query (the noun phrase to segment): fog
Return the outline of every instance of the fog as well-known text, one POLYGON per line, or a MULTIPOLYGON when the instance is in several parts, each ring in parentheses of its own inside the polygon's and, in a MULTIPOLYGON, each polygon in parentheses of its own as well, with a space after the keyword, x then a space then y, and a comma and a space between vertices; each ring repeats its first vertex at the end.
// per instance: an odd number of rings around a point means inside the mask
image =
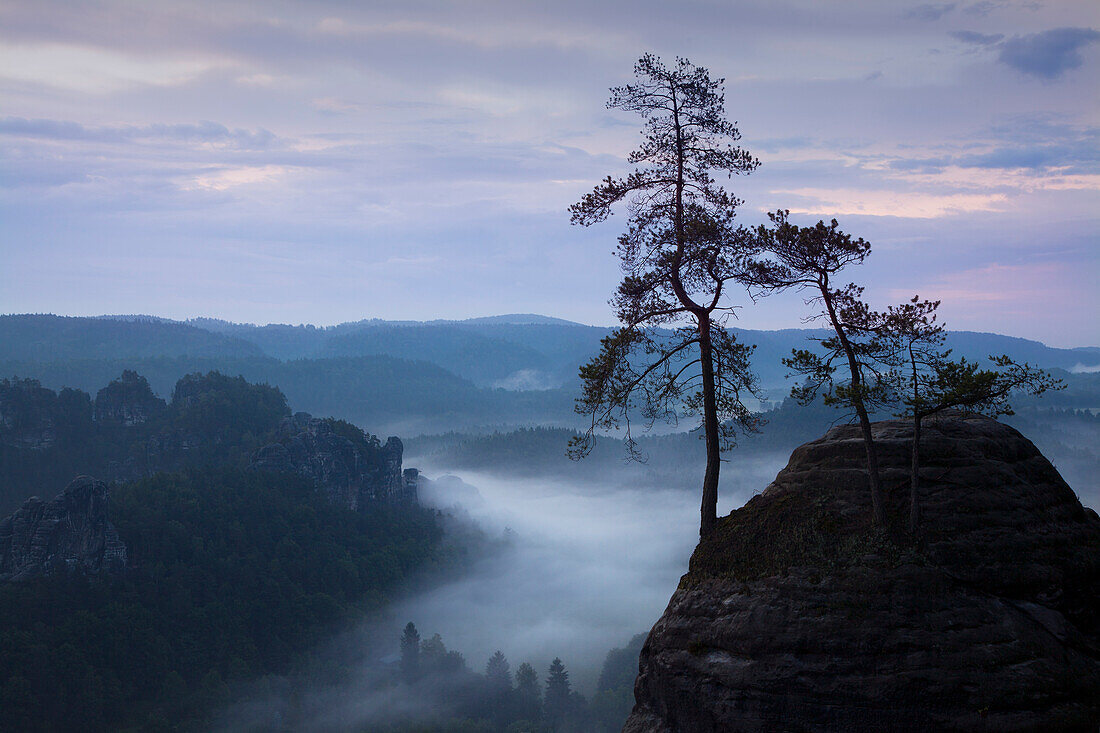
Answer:
MULTIPOLYGON (((545 479, 512 479, 484 472, 455 472, 463 481, 476 487, 483 501, 461 503, 472 519, 492 535, 509 530, 512 541, 507 549, 476 564, 468 574, 397 604, 392 612, 399 621, 413 621, 423 634, 440 633, 449 647, 462 652, 475 670, 497 649, 502 650, 514 666, 526 660, 542 672, 556 655, 565 662, 578 689, 587 694, 593 686, 608 649, 625 645, 632 635, 648 631, 663 612, 698 540, 701 476, 682 476, 679 485, 663 488, 635 488, 616 482, 598 486, 545 479)), ((764 488, 786 462, 787 453, 727 463, 719 497, 719 515, 729 513, 764 488)), ((422 472, 430 478, 450 473, 445 466, 421 465, 422 472)), ((446 498, 429 495, 423 501, 445 510, 449 504, 446 498)))
MULTIPOLYGON (((485 502, 470 509, 471 517, 492 534, 511 529, 513 541, 504 551, 479 563, 467 575, 398 604, 393 612, 397 618, 412 620, 423 633, 440 633, 449 646, 462 652, 472 665, 482 664, 498 647, 516 664, 528 661, 542 671, 555 656, 562 657, 579 689, 591 688, 608 649, 625 644, 631 635, 648 630, 659 617, 686 565, 697 539, 698 501, 697 493, 680 489, 642 491, 618 488, 594 494, 589 489, 540 480, 513 481, 487 474, 466 472, 460 476, 478 489, 485 502)), ((430 467, 424 470, 430 476, 438 473, 430 467)))
MULTIPOLYGON (((575 485, 552 479, 514 479, 485 472, 449 471, 449 467, 426 464, 411 455, 405 465, 419 465, 427 481, 421 500, 481 529, 491 540, 491 551, 452 577, 389 605, 382 618, 372 619, 314 654, 317 666, 354 670, 332 681, 267 681, 226 712, 219 726, 221 730, 266 729, 287 725, 285 710, 297 706, 304 730, 347 730, 417 714, 427 717, 446 710, 445 693, 406 690, 382 684, 386 665, 392 671, 402 627, 411 620, 425 640, 439 633, 448 649, 462 653, 470 670, 481 673, 491 653, 501 649, 514 669, 528 661, 544 681, 552 658, 561 657, 576 691, 591 696, 608 650, 625 646, 633 635, 648 631, 662 613, 688 563, 698 537, 699 476, 682 476, 679 485, 662 488, 635 488, 620 482, 575 485)), ((766 486, 785 461, 786 453, 726 465, 719 511, 726 514, 766 486)))

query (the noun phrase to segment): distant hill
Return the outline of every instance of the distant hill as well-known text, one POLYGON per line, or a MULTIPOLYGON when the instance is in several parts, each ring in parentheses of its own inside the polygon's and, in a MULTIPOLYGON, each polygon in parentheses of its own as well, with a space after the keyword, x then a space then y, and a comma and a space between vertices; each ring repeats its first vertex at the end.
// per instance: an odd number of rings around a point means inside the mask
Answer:
POLYGON ((155 393, 168 398, 177 380, 188 373, 216 371, 279 387, 296 408, 315 414, 330 415, 389 434, 411 435, 492 425, 573 424, 573 391, 564 389, 524 392, 484 388, 434 364, 379 355, 370 356, 282 361, 267 357, 240 359, 196 357, 158 357, 138 359, 82 359, 51 362, 0 361, 0 376, 40 379, 44 387, 57 390, 67 386, 93 393, 127 368, 145 375, 155 393))
POLYGON ((545 325, 584 326, 584 324, 553 317, 536 314, 508 314, 502 315, 473 318, 453 322, 457 323, 474 325, 481 324, 499 324, 528 325, 532 324, 545 325))
POLYGON ((426 325, 417 327, 377 327, 367 328, 348 334, 332 336, 325 341, 316 355, 323 358, 351 356, 386 355, 401 358, 428 361, 482 385, 489 385, 523 369, 534 370, 544 368, 547 359, 546 355, 526 344, 490 335, 492 331, 479 332, 454 325, 426 325))
POLYGON ((283 360, 310 358, 315 357, 326 341, 340 331, 335 327, 324 328, 307 325, 270 324, 265 326, 257 326, 249 324, 233 324, 225 322, 207 323, 209 319, 193 319, 187 323, 248 341, 256 346, 266 355, 283 360))
POLYGON ((991 333, 964 331, 953 331, 948 333, 947 346, 955 350, 956 355, 964 356, 970 359, 980 359, 990 355, 1006 354, 1019 361, 1026 361, 1035 366, 1046 368, 1059 368, 1069 370, 1078 365, 1092 366, 1100 364, 1100 347, 1082 347, 1071 349, 1050 347, 1037 341, 991 333))
MULTIPOLYGON (((949 331, 947 337, 946 346, 954 351, 952 356, 985 363, 988 356, 1006 354, 1020 362, 1026 362, 1039 368, 1072 371, 1074 367, 1100 365, 1100 348, 1089 347, 1070 349, 1050 347, 1037 341, 997 334, 966 331, 949 331)), ((782 358, 789 356, 793 348, 812 348, 809 339, 827 337, 831 332, 820 329, 788 329, 772 331, 763 331, 732 328, 742 342, 758 345, 752 361, 762 386, 771 392, 771 399, 782 398, 790 386, 786 378, 787 371, 781 362, 782 358)))
MULTIPOLYGON (((429 361, 482 385, 516 389, 573 386, 578 367, 598 351, 600 339, 612 330, 536 314, 510 314, 460 320, 408 321, 364 320, 325 327, 277 324, 260 326, 201 318, 188 320, 187 325, 253 344, 265 354, 280 359, 381 355, 429 361)), ((1033 340, 982 332, 949 331, 947 345, 958 355, 975 361, 1003 353, 1042 368, 1057 368, 1069 371, 1092 371, 1100 367, 1100 347, 1054 348, 1033 340)), ((806 346, 809 338, 829 335, 821 329, 781 329, 772 331, 732 328, 740 340, 757 346, 753 362, 764 389, 786 391, 786 370, 780 361, 794 349, 806 346)), ((152 327, 152 316, 111 316, 141 321, 152 327)))
MULTIPOLYGON (((138 369, 162 395, 186 372, 216 370, 279 386, 294 403, 311 412, 334 415, 408 435, 490 425, 573 425, 573 400, 579 392, 577 369, 594 355, 610 330, 528 313, 448 322, 399 322, 374 319, 324 327, 278 324, 259 326, 202 318, 182 323, 141 316, 85 318, 34 315, 0 316, 0 376, 35 377, 48 386, 96 389, 127 368, 138 369)), ((950 332, 947 343, 957 354, 977 361, 1001 352, 1041 368, 1062 370, 1072 389, 1045 397, 1041 404, 1068 407, 1098 407, 1095 369, 1100 363, 1099 348, 1057 349, 1035 341, 987 333, 950 332)), ((733 329, 740 340, 757 345, 752 362, 768 401, 783 400, 791 388, 781 361, 795 347, 813 346, 809 338, 827 335, 825 331, 808 329, 759 330, 733 329)))
POLYGON ((242 339, 215 333, 176 322, 151 320, 144 317, 125 320, 98 318, 67 317, 52 315, 0 315, 0 360, 36 361, 41 362, 79 358, 92 359, 141 358, 159 356, 236 357, 262 356, 264 352, 257 346, 242 339))

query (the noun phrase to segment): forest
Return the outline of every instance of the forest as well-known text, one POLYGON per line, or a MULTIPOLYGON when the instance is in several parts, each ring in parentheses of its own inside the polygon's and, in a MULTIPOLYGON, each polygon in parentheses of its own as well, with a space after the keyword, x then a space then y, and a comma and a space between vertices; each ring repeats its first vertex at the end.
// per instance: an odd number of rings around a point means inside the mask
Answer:
POLYGON ((296 477, 251 473, 231 468, 195 468, 117 485, 111 491, 111 516, 130 551, 132 567, 120 576, 55 575, 38 581, 0 585, 0 658, 4 658, 0 729, 33 731, 98 729, 173 730, 189 720, 200 728, 214 710, 229 701, 232 685, 264 675, 289 673, 308 650, 363 614, 381 608, 414 572, 453 562, 441 545, 441 532, 433 511, 379 506, 362 514, 334 506, 308 482, 296 477))
MULTIPOLYGON (((29 378, 0 380, 0 481, 11 509, 31 493, 51 495, 75 475, 89 473, 110 478, 110 518, 128 547, 129 564, 123 573, 56 573, 36 580, 0 584, 0 730, 198 730, 217 724, 220 715, 265 685, 272 689, 301 688, 362 673, 363 659, 343 666, 327 655, 320 671, 317 651, 330 639, 384 613, 391 603, 421 585, 460 576, 482 555, 500 550, 475 526, 423 506, 379 502, 353 510, 337 505, 311 481, 298 475, 249 470, 249 457, 266 442, 290 411, 280 389, 213 372, 187 375, 176 384, 169 402, 155 396, 143 376, 128 370, 92 397, 74 388, 55 393, 29 378)), ((371 658, 364 663, 377 671, 372 684, 426 700, 450 700, 449 705, 418 704, 418 714, 392 723, 392 730, 501 730, 514 723, 524 730, 612 729, 628 712, 638 638, 628 654, 614 652, 590 703, 569 689, 568 672, 559 669, 544 704, 539 681, 532 696, 531 665, 517 667, 514 691, 506 661, 487 677, 471 672, 460 653, 446 651, 438 635, 425 640, 416 676, 403 675, 371 658)), ((336 433, 351 440, 369 461, 380 449, 378 439, 343 421, 329 420, 336 433)), ((291 730, 309 700, 291 695, 270 709, 284 720, 273 728, 291 730)))

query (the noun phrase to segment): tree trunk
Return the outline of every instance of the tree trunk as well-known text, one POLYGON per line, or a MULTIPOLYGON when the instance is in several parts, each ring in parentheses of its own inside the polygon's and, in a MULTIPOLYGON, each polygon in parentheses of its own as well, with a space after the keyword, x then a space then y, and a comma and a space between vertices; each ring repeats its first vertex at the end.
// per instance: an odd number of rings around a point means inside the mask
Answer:
POLYGON ((865 446, 866 460, 871 494, 873 523, 879 527, 885 527, 886 521, 882 500, 881 483, 876 448, 873 438, 870 421, 861 394, 862 383, 859 366, 854 350, 839 320, 827 279, 818 284, 831 323, 848 360, 852 390, 852 403, 857 413, 865 446))
POLYGON ((865 448, 872 502, 872 511, 874 524, 879 527, 885 527, 886 521, 882 498, 881 484, 877 454, 877 449, 872 436, 871 426, 868 415, 862 404, 857 404, 856 408, 860 423, 865 448))
POLYGON ((914 408, 913 431, 913 436, 911 456, 910 516, 909 521, 910 532, 915 535, 917 533, 920 521, 920 509, 918 493, 919 487, 919 456, 922 418, 914 408))
POLYGON ((706 537, 715 529, 717 518, 718 487, 720 468, 720 448, 718 430, 714 370, 709 317, 704 316, 699 325, 701 366, 703 386, 704 422, 704 432, 707 457, 702 494, 700 532, 700 537, 706 537))
POLYGON ((698 326, 703 396, 704 435, 707 453, 700 512, 700 536, 705 537, 713 532, 717 521, 718 488, 720 468, 720 448, 717 419, 716 392, 710 325, 710 312, 702 308, 689 298, 680 279, 681 260, 685 244, 683 192, 684 188, 684 144, 679 115, 679 105, 673 96, 673 121, 676 133, 677 176, 675 198, 674 227, 676 246, 672 266, 673 273, 672 284, 675 293, 682 304, 694 313, 698 326))

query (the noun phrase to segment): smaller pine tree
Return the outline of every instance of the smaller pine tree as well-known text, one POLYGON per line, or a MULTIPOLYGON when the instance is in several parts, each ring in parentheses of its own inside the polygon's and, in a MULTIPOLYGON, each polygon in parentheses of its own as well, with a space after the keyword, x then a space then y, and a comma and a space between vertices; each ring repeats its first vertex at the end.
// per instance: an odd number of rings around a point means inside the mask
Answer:
POLYGON ((488 660, 485 673, 487 690, 487 702, 494 720, 499 726, 503 727, 508 717, 511 708, 512 688, 512 677, 509 663, 501 651, 497 650, 488 660))
POLYGON ((546 690, 544 702, 544 710, 547 721, 557 730, 567 715, 569 710, 571 695, 571 690, 568 673, 560 658, 555 658, 551 664, 546 682, 546 690))
POLYGON ((486 678, 491 688, 495 690, 510 691, 512 688, 512 677, 509 663, 501 651, 497 650, 489 659, 486 666, 486 678))
POLYGON ((541 702, 541 693, 537 673, 531 664, 524 662, 517 669, 515 677, 516 684, 517 714, 521 720, 533 722, 540 718, 541 702))
POLYGON ((403 680, 408 684, 415 682, 419 677, 420 669, 419 661, 420 637, 415 625, 410 621, 406 626, 402 635, 400 644, 401 658, 400 668, 403 680))

